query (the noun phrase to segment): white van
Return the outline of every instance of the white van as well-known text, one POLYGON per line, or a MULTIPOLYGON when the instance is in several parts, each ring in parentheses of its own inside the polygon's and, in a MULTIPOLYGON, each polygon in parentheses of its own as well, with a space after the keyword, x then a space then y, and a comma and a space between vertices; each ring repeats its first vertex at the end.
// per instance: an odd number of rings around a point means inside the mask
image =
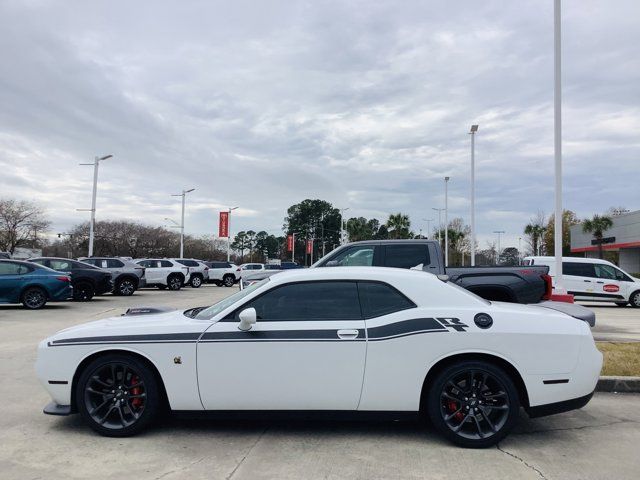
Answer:
MULTIPOLYGON (((604 260, 591 258, 563 257, 563 274, 565 286, 569 294, 574 294, 575 300, 583 301, 612 302, 619 306, 625 306, 629 303, 634 307, 640 308, 640 280, 631 276, 610 262, 604 260)), ((530 256, 523 259, 524 265, 545 265, 549 267, 549 274, 554 280, 555 286, 555 257, 545 256, 530 256)))

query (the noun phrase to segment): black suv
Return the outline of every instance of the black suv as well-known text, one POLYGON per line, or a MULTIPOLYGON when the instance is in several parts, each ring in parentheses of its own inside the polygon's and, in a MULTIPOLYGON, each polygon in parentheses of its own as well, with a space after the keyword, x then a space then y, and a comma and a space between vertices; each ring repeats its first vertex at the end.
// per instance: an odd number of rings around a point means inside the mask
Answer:
POLYGON ((48 257, 28 259, 29 263, 30 262, 45 266, 57 271, 70 274, 73 288, 73 299, 77 301, 88 301, 92 299, 94 295, 99 295, 113 291, 113 284, 111 273, 94 266, 82 262, 64 258, 48 257))

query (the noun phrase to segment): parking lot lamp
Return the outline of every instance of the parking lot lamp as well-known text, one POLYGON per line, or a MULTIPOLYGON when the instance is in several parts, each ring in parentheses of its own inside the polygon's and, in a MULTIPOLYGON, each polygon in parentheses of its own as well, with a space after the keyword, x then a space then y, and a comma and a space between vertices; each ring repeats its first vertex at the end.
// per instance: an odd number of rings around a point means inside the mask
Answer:
POLYGON ((231 261, 230 260, 230 249, 231 235, 230 224, 231 212, 239 208, 240 207, 236 206, 228 209, 227 228, 227 262, 231 261))
POLYGON ((561 0, 555 0, 554 5, 554 146, 555 168, 555 198, 554 233, 554 250, 556 267, 555 284, 555 289, 558 294, 566 294, 563 282, 562 255, 562 216, 563 212, 562 207, 562 133, 561 129, 562 125, 561 118, 561 0))
POLYGON ((497 249, 496 264, 498 263, 500 255, 501 249, 501 235, 505 233, 505 231, 494 231, 493 233, 497 234, 498 236, 497 245, 497 249))
POLYGON ((445 209, 444 207, 445 216, 445 267, 448 267, 448 252, 449 248, 448 241, 448 184, 450 177, 444 177, 445 185, 445 209))
POLYGON ((295 244, 296 232, 293 232, 292 235, 292 262, 296 263, 295 262, 295 244))
POLYGON ((195 190, 194 188, 187 190, 182 190, 182 193, 173 195, 172 196, 182 196, 182 205, 181 218, 180 231, 181 229, 180 238, 180 258, 184 258, 184 228, 185 206, 185 202, 186 194, 191 192, 195 190))
POLYGON ((436 208, 432 207, 432 210, 438 211, 438 241, 441 242, 441 237, 442 225, 441 214, 444 209, 440 208, 436 208))
MULTIPOLYGON (((95 215, 96 207, 97 187, 99 162, 114 157, 110 154, 102 157, 98 157, 96 156, 93 163, 81 163, 80 165, 94 165, 94 173, 93 184, 91 213, 89 236, 88 257, 92 257, 93 255, 94 232, 95 224, 95 215)), ((86 211, 86 209, 77 209, 80 211, 86 211)))
POLYGON ((427 238, 429 238, 430 234, 430 226, 431 222, 435 219, 429 219, 423 218, 422 221, 425 221, 427 224, 427 238))
POLYGON ((472 125, 469 133, 471 136, 471 251, 470 255, 471 259, 471 266, 475 266, 475 135, 478 129, 478 124, 472 125))

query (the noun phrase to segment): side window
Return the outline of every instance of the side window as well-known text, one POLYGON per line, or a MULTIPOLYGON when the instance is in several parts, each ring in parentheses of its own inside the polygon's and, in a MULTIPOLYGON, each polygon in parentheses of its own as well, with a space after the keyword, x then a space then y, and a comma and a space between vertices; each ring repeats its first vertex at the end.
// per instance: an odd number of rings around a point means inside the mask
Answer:
POLYGON ((161 260, 160 263, 160 267, 165 268, 169 268, 174 266, 172 262, 165 260, 161 260))
POLYGON ((407 244, 405 245, 386 245, 385 250, 385 255, 384 266, 388 267, 407 268, 412 268, 421 264, 425 266, 429 265, 430 261, 428 250, 428 246, 423 244, 407 244))
POLYGON ((13 263, 5 262, 0 262, 0 275, 14 275, 23 273, 27 273, 21 271, 21 265, 13 263))
POLYGON ((33 271, 33 267, 32 267, 25 265, 19 265, 18 268, 18 274, 25 274, 29 272, 33 271))
POLYGON ((72 263, 73 262, 68 261, 58 260, 49 260, 50 268, 51 268, 58 271, 69 271, 73 269, 74 267, 72 263))
POLYGON ((356 282, 338 281, 330 282, 314 282, 291 284, 275 288, 245 305, 235 313, 236 319, 240 310, 252 307, 256 309, 258 321, 300 321, 323 320, 351 320, 362 319, 356 282))
POLYGON ((622 281, 633 282, 633 281, 630 277, 620 270, 618 269, 614 269, 616 277, 617 280, 622 281))
POLYGON ((563 275, 577 276, 588 277, 595 277, 594 265, 589 263, 569 262, 563 262, 563 275))
POLYGON ((338 266, 373 266, 374 250, 374 246, 362 246, 360 247, 356 247, 350 248, 339 254, 330 260, 337 263, 338 266))
POLYGON ((115 259, 108 259, 104 262, 106 262, 106 268, 121 268, 125 265, 122 261, 115 259))
POLYGON ((416 307, 414 303, 394 288, 387 284, 374 282, 358 282, 358 287, 362 308, 363 314, 365 318, 373 318, 416 307))
POLYGON ((594 264, 595 272, 597 278, 613 280, 617 280, 616 269, 608 265, 600 264, 594 264))
POLYGON ((157 268, 157 261, 151 260, 146 260, 139 262, 139 266, 140 265, 146 268, 157 268))

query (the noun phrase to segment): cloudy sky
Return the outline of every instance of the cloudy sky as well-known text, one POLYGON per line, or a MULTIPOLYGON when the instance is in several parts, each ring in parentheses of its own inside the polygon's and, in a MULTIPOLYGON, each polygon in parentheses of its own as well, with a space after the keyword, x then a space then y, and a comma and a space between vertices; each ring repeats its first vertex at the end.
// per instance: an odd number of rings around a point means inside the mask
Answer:
MULTIPOLYGON (((495 230, 506 230, 506 244, 516 244, 525 222, 539 211, 553 211, 553 0, 511 1, 188 1, 175 2, 0 0, 0 197, 35 199, 47 208, 55 233, 89 217, 75 208, 90 208, 92 168, 77 165, 98 155, 115 154, 101 165, 97 219, 129 218, 152 224, 166 224, 165 216, 179 220, 179 198, 169 196, 187 188, 197 188, 188 198, 186 231, 193 234, 217 233, 217 211, 239 204, 232 220, 232 231, 251 228, 279 234, 287 207, 306 198, 323 198, 354 216, 385 218, 397 210, 410 215, 414 230, 427 227, 423 219, 438 218, 432 208, 444 206, 443 176, 450 176, 450 216, 469 218, 469 125, 480 124, 477 140, 477 228, 482 248, 495 230)), ((640 209, 640 27, 640 1, 564 0, 563 5, 564 205, 585 217, 614 205, 640 209)))

